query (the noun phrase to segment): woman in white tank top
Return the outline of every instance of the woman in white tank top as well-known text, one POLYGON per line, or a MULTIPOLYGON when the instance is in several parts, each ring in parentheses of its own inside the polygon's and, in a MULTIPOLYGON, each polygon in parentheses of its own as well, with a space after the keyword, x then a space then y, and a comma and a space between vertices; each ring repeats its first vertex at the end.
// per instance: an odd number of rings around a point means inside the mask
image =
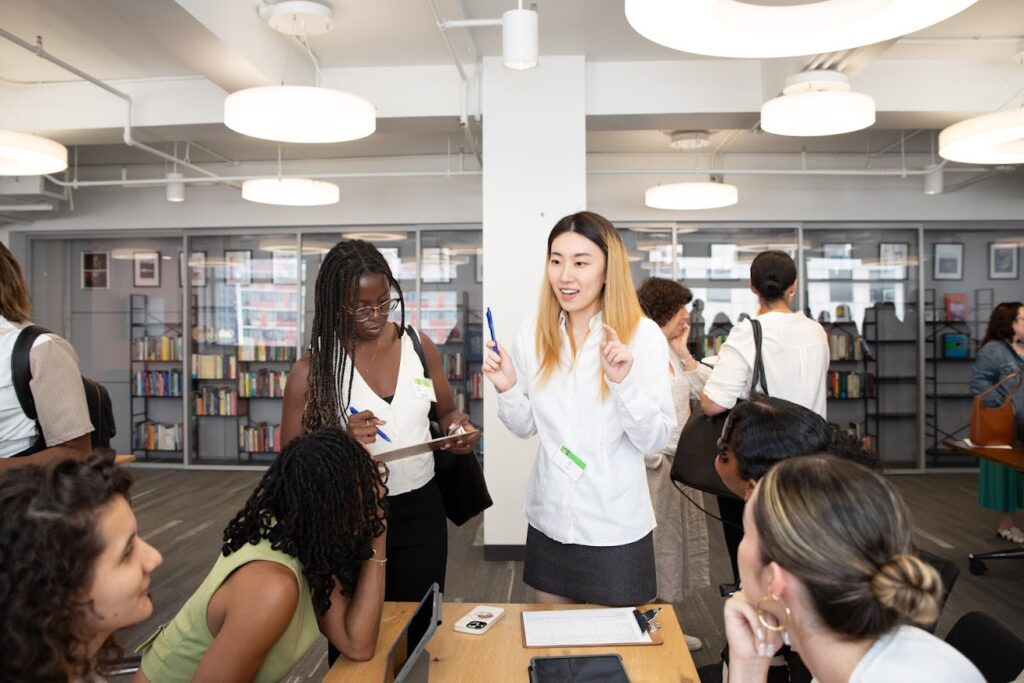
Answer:
MULTIPOLYGON (((428 368, 424 368, 405 327, 405 311, 401 288, 379 250, 360 239, 340 241, 324 258, 316 281, 314 317, 309 352, 293 366, 286 385, 281 426, 283 441, 327 426, 343 426, 373 454, 430 440, 428 414, 434 401, 439 424, 445 434, 462 426, 468 433, 450 447, 453 453, 471 455, 479 440, 479 432, 471 425, 467 414, 456 409, 436 345, 423 334, 419 336, 428 368), (387 322, 390 312, 401 309, 401 324, 387 322)), ((389 462, 386 601, 419 601, 433 582, 444 588, 447 547, 447 525, 443 504, 434 476, 433 454, 425 454, 389 462)))

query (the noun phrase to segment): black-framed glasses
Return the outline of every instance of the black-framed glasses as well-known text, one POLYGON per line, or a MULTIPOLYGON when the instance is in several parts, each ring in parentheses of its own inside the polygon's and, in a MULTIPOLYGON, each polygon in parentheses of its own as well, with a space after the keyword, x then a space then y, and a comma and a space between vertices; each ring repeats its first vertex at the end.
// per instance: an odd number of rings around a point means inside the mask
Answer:
POLYGON ((400 303, 400 299, 391 299, 377 306, 371 306, 354 309, 350 309, 351 314, 355 322, 365 322, 370 320, 373 315, 374 311, 378 311, 385 317, 397 308, 400 303))

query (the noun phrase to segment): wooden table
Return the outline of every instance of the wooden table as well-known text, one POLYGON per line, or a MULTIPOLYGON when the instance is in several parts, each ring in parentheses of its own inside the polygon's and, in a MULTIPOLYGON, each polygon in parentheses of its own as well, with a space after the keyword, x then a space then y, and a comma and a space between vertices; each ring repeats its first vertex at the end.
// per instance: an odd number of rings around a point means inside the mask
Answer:
MULTIPOLYGON (((584 648, 524 648, 521 613, 525 611, 560 609, 586 609, 587 605, 495 604, 506 608, 506 615, 483 636, 455 632, 451 626, 477 603, 443 603, 442 622, 427 646, 430 654, 429 672, 430 680, 446 683, 477 683, 481 681, 510 681, 522 683, 528 680, 528 667, 531 657, 542 656, 599 654, 612 652, 621 655, 627 673, 632 681, 655 681, 666 683, 700 683, 672 605, 655 605, 663 608, 657 618, 664 644, 644 646, 608 646, 584 648)), ((417 605, 413 603, 385 603, 380 633, 374 658, 366 662, 337 661, 324 679, 325 683, 373 682, 383 681, 388 650, 417 605)))
POLYGON ((128 464, 137 460, 136 456, 132 454, 116 454, 115 457, 115 464, 120 465, 128 464))
MULTIPOLYGON (((1024 472, 1024 449, 1016 448, 990 448, 971 446, 962 441, 956 440, 945 440, 944 445, 954 450, 972 455, 979 458, 988 460, 1024 472)), ((1024 548, 978 553, 972 553, 968 554, 969 568, 972 574, 983 574, 987 569, 984 560, 1015 559, 1024 559, 1024 548)))

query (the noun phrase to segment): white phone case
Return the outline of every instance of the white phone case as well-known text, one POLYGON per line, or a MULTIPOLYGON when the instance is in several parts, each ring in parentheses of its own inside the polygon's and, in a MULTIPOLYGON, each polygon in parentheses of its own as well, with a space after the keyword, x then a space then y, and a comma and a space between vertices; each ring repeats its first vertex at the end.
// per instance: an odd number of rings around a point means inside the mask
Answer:
POLYGON ((500 607, 485 605, 478 605, 471 610, 454 624, 453 629, 458 632, 477 635, 485 633, 504 615, 505 609, 500 607))

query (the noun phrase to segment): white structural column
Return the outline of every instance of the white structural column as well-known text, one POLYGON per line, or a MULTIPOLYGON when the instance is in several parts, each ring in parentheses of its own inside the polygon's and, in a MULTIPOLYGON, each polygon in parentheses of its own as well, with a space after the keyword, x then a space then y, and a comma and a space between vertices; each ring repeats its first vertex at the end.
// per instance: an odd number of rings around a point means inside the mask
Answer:
MULTIPOLYGON (((483 188, 484 304, 492 309, 498 339, 509 346, 521 324, 536 311, 544 264, 547 234, 560 217, 586 208, 586 74, 583 56, 542 57, 539 67, 520 72, 505 68, 500 58, 484 58, 482 93, 483 135, 483 188)), ((485 513, 485 547, 489 558, 500 559, 525 542, 527 524, 520 508, 527 481, 536 456, 537 439, 521 440, 510 433, 497 419, 497 401, 493 388, 487 382, 483 431, 486 435, 485 473, 495 505, 485 513)))

